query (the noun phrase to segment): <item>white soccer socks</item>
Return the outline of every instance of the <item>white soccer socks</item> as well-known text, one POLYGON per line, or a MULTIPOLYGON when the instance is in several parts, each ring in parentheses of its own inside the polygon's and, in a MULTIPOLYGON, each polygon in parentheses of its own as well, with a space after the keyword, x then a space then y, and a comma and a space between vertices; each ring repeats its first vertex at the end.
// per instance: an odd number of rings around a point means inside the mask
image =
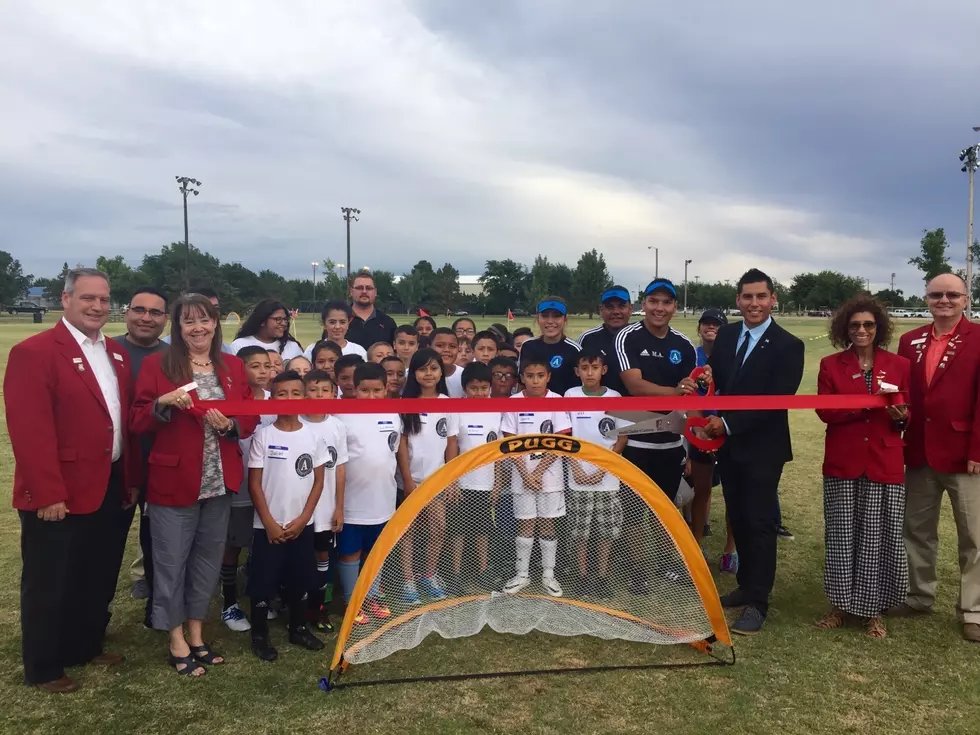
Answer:
POLYGON ((518 536, 515 541, 516 551, 516 576, 507 582, 503 588, 504 593, 515 594, 525 588, 529 583, 529 575, 530 559, 534 543, 534 538, 522 537, 518 536))
POLYGON ((556 561, 557 543, 556 539, 550 539, 538 538, 540 548, 543 572, 542 577, 542 586, 547 593, 554 597, 561 597, 564 592, 554 576, 554 570, 556 561))

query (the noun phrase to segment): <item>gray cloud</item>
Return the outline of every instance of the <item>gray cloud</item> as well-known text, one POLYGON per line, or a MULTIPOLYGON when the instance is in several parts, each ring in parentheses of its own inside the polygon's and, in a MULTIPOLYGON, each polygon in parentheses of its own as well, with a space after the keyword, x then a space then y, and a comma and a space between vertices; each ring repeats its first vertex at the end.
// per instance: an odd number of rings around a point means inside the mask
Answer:
POLYGON ((536 3, 368 2, 338 10, 328 4, 272 8, 257 2, 120 6, 103 0, 76 7, 51 0, 11 0, 0 8, 0 99, 7 114, 0 121, 0 217, 5 224, 1 244, 38 275, 56 271, 62 262, 120 253, 132 262, 183 234, 176 174, 196 176, 205 183, 191 203, 192 241, 221 258, 304 277, 311 259, 345 259, 341 205, 359 206, 365 215, 353 228, 354 264, 404 271, 420 257, 478 274, 487 258, 513 257, 530 262, 537 252, 570 263, 592 246, 604 252, 616 278, 632 286, 652 275, 651 244, 660 248, 661 272, 679 278, 685 256, 701 278, 728 278, 757 263, 785 280, 800 269, 832 267, 885 284, 892 270, 907 289, 921 286, 908 261, 923 227, 946 226, 958 257, 965 234, 965 181, 954 158, 980 117, 969 99, 978 64, 957 49, 970 48, 980 8, 964 0, 933 3, 927 13, 911 0, 892 1, 886 10, 834 1, 817 5, 712 2, 672 8, 622 1, 593 6, 545 0, 536 3))

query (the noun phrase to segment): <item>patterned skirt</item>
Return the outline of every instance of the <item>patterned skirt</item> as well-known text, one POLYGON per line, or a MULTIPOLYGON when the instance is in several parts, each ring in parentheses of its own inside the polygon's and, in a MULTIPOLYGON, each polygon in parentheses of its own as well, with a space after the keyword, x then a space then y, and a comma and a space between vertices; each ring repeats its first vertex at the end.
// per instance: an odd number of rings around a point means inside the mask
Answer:
POLYGON ((903 526, 905 502, 905 488, 903 484, 887 484, 872 482, 865 476, 855 479, 844 479, 824 476, 825 554, 824 590, 832 605, 843 612, 866 618, 879 615, 904 601, 908 588, 908 563, 903 541, 903 526))

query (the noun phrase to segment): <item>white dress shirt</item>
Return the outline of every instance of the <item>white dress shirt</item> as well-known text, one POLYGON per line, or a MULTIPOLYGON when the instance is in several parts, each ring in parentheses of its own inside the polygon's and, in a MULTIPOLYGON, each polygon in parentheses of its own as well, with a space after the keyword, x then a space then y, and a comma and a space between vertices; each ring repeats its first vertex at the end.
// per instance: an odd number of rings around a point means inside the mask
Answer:
POLYGON ((94 342, 71 324, 63 317, 62 321, 80 347, 87 365, 91 370, 99 385, 111 418, 113 427, 113 438, 112 461, 117 461, 122 455, 123 447, 121 400, 116 372, 107 349, 106 338, 100 329, 98 337, 94 342))

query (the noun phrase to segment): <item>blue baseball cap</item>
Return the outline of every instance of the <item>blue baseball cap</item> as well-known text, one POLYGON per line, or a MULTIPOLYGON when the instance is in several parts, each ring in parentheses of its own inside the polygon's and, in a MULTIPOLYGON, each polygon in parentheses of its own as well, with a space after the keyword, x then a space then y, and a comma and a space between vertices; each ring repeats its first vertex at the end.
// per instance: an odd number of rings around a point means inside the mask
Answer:
POLYGON ((666 290, 676 301, 677 297, 677 292, 673 283, 666 279, 661 279, 657 278, 649 283, 644 292, 644 296, 648 296, 658 290, 666 290))
POLYGON ((623 286, 614 285, 603 292, 600 299, 600 303, 605 303, 611 300, 619 300, 628 304, 633 302, 628 291, 623 286))
POLYGON ((565 304, 559 301, 553 300, 544 300, 537 305, 537 313, 541 313, 547 310, 553 310, 559 312, 562 316, 567 316, 567 308, 565 304))

